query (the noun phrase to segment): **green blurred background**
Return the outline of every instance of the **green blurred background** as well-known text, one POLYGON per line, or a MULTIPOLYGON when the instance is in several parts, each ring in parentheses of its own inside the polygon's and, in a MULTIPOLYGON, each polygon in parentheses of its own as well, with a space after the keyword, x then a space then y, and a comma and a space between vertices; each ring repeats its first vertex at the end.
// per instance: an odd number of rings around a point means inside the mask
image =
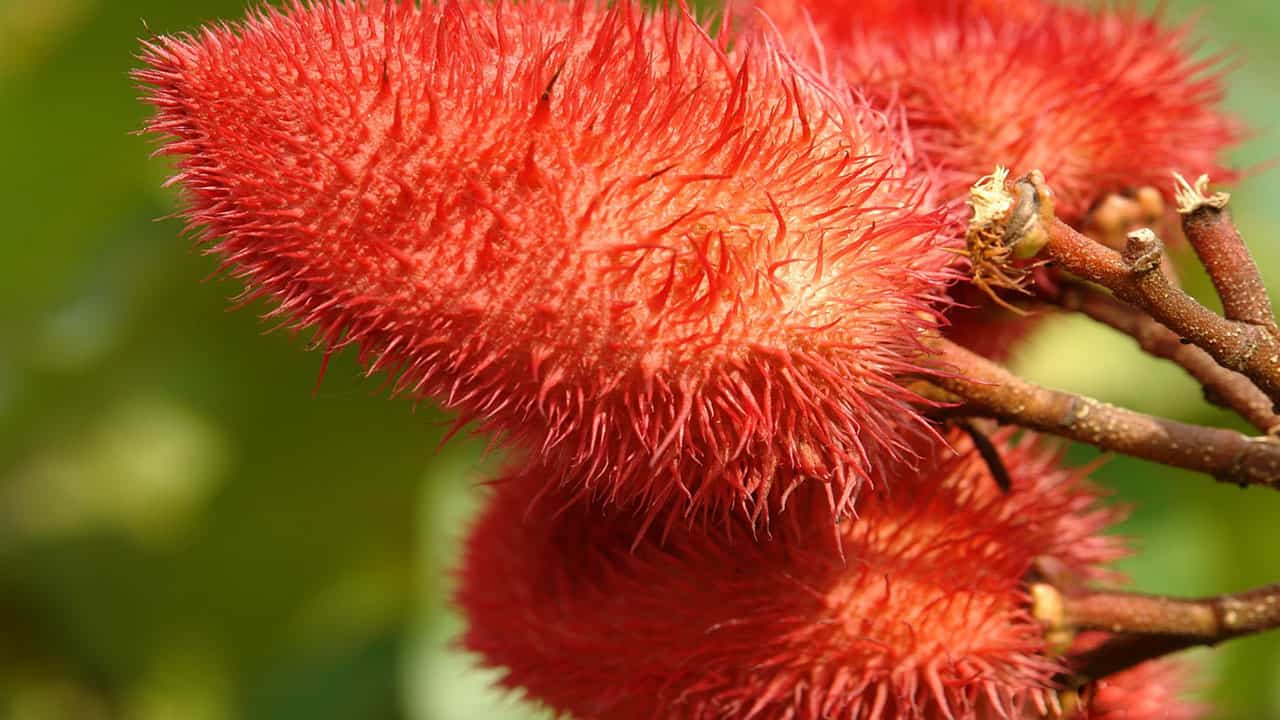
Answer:
MULTIPOLYGON (((173 193, 160 189, 167 163, 147 158, 153 143, 134 134, 145 114, 128 75, 141 34, 187 30, 205 21, 242 15, 244 0, 0 0, 0 215, 9 224, 0 248, 0 720, 463 719, 533 717, 519 702, 487 691, 489 675, 476 671, 450 644, 461 623, 447 606, 447 587, 459 540, 481 495, 474 483, 498 462, 475 440, 455 441, 437 453, 442 419, 431 406, 386 400, 377 380, 363 380, 350 354, 337 356, 318 392, 313 392, 322 358, 289 333, 266 334, 252 311, 224 312, 236 282, 200 282, 216 265, 178 237, 173 193)), ((1118 459, 1098 475, 1138 509, 1122 531, 1137 538, 1144 554, 1124 564, 1142 589, 1204 595, 1280 580, 1280 497, 1118 459)), ((1231 421, 1203 404, 1196 387, 1173 369, 1143 358, 1130 343, 1084 322, 1056 321, 1019 356, 1018 364, 1036 379, 1143 409, 1206 423, 1231 421)), ((1243 62, 1231 74, 1230 106, 1258 130, 1235 159, 1248 167, 1277 158, 1280 66, 1280 5, 1267 0, 1217 2, 1197 23, 1210 48, 1234 48, 1243 62)), ((1238 641, 1200 655, 1206 693, 1225 718, 1280 718, 1280 635, 1238 641)), ((1263 171, 1238 186, 1234 210, 1273 280, 1280 283, 1280 252, 1272 238, 1280 224, 1280 171, 1263 171)), ((1171 16, 1187 18, 1193 3, 1172 2, 1171 16)), ((1190 285, 1203 293, 1205 279, 1191 272, 1190 285)))

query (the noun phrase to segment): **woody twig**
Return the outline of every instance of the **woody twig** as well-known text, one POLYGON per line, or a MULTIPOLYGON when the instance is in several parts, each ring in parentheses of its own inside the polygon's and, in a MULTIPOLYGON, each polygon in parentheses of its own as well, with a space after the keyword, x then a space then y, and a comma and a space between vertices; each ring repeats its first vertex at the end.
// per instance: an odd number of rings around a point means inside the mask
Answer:
POLYGON ((1227 210, 1230 195, 1226 193, 1209 193, 1208 177, 1202 175, 1193 184, 1178 176, 1179 189, 1177 197, 1178 211, 1182 218, 1184 233, 1206 270, 1222 303, 1224 316, 1229 320, 1265 327, 1275 333, 1276 323, 1268 294, 1257 266, 1227 210))
POLYGON ((1063 283, 1049 299, 1064 309, 1077 312, 1132 337, 1144 351, 1153 356, 1167 360, 1181 367, 1202 386, 1206 398, 1209 402, 1234 411, 1263 433, 1274 434, 1280 431, 1280 416, 1274 412, 1272 402, 1248 377, 1220 365, 1203 349, 1187 342, 1146 313, 1084 283, 1063 283))
POLYGON ((1236 594, 1190 599, 1138 593, 1102 591, 1082 591, 1062 592, 1043 583, 1032 587, 1033 613, 1046 624, 1048 632, 1099 630, 1113 635, 1095 648, 1077 654, 1069 659, 1078 684, 1119 672, 1150 659, 1198 645, 1213 645, 1227 640, 1280 628, 1280 583, 1236 594))
POLYGON ((1261 485, 1280 489, 1280 443, 1261 437, 1252 437, 1230 430, 1189 424, 1147 415, 1082 396, 1046 388, 1022 379, 1000 365, 947 340, 937 338, 929 343, 941 368, 955 368, 956 372, 942 372, 929 382, 940 392, 923 391, 933 400, 951 404, 940 412, 957 417, 986 417, 1086 443, 1106 451, 1117 452, 1163 464, 1209 474, 1219 480, 1244 486, 1261 485))
MULTIPOLYGON (((1110 249, 1075 230, 1054 215, 1052 197, 1042 175, 1035 171, 1006 188, 1001 174, 985 180, 973 189, 975 216, 970 228, 970 246, 977 278, 994 275, 987 257, 1006 263, 1010 258, 1038 256, 1048 259, 1067 272, 1108 289, 1116 298, 1140 309, 1190 343, 1200 347, 1224 367, 1247 375, 1273 402, 1280 399, 1280 333, 1274 332, 1274 324, 1257 322, 1270 315, 1269 302, 1262 310, 1237 308, 1233 314, 1250 317, 1249 321, 1221 317, 1172 284, 1160 269, 1163 258, 1162 242, 1147 228, 1130 233, 1123 252, 1110 249), (977 255, 972 248, 1007 248, 1003 253, 988 249, 977 255)), ((1258 289, 1254 281, 1227 282, 1228 257, 1243 251, 1243 245, 1233 245, 1219 218, 1206 223, 1199 209, 1186 216, 1206 256, 1216 258, 1222 289, 1235 305, 1245 305, 1244 296, 1257 299, 1258 289), (1204 222, 1204 230, 1194 229, 1204 222)), ((1000 276, 1018 278, 1016 268, 1002 271, 1000 276)))

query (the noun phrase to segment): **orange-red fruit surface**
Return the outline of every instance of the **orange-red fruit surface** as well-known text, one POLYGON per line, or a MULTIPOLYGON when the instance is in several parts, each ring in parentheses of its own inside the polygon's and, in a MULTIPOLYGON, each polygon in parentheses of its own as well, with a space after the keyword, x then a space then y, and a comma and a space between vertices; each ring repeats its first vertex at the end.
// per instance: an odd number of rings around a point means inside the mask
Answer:
POLYGON ((186 217, 227 269, 246 283, 248 296, 270 296, 289 323, 312 328, 327 349, 356 345, 370 369, 392 373, 395 389, 434 400, 523 445, 537 460, 562 468, 544 481, 567 485, 572 493, 655 514, 671 507, 692 517, 771 514, 808 479, 824 484, 837 514, 847 510, 863 484, 881 484, 925 426, 894 377, 911 369, 920 333, 936 324, 933 308, 947 280, 937 214, 920 212, 921 183, 909 177, 899 140, 885 119, 846 92, 829 88, 794 59, 766 29, 735 39, 732 52, 678 6, 646 14, 631 0, 612 4, 449 0, 439 2, 301 2, 259 12, 242 23, 148 42, 139 78, 156 113, 147 129, 165 138, 161 152, 176 158, 186 217))
POLYGON ((894 478, 889 492, 864 495, 857 505, 858 516, 837 527, 809 520, 801 497, 787 516, 795 525, 771 538, 754 538, 746 521, 709 531, 681 526, 636 534, 642 523, 582 506, 530 508, 529 497, 548 481, 533 469, 501 481, 467 543, 458 599, 470 622, 463 644, 490 666, 504 669, 502 684, 580 720, 788 718, 794 720, 963 720, 1040 717, 1057 706, 1052 677, 1063 668, 1046 653, 1042 627, 1029 616, 1025 579, 1037 557, 1086 579, 1121 550, 1116 541, 1099 533, 1115 519, 1115 512, 1098 507, 1096 494, 1076 472, 1060 469, 1053 454, 1028 441, 1003 449, 1013 489, 1001 494, 982 459, 959 437, 951 437, 960 453, 941 448, 914 476, 894 478))

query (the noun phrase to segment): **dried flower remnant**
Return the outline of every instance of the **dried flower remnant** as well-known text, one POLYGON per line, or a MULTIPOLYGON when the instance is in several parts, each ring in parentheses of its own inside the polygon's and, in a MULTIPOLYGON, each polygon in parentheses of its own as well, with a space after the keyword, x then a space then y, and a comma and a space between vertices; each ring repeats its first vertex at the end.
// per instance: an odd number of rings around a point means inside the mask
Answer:
POLYGON ((1115 520, 1115 511, 1098 508, 1096 495, 1077 473, 1058 468, 1054 454, 1027 440, 1010 447, 1005 433, 999 439, 1013 483, 1009 495, 997 489, 980 457, 958 435, 948 437, 961 454, 940 448, 918 476, 896 479, 890 493, 865 495, 837 532, 805 521, 800 497, 786 517, 797 519, 797 532, 755 542, 743 523, 733 537, 676 527, 664 538, 652 531, 633 547, 637 523, 575 505, 562 513, 529 512, 527 497, 545 482, 535 471, 501 482, 467 545, 458 600, 471 621, 463 643, 488 665, 507 669, 501 684, 581 719, 744 718, 954 719, 1043 717, 1058 709, 1053 677, 1063 668, 1047 652, 1043 629, 1030 615, 1025 579, 1034 561, 1049 559, 1064 572, 1087 580, 1122 547, 1099 532, 1115 520))
POLYGON ((881 481, 912 436, 927 431, 894 376, 911 369, 919 333, 932 327, 949 260, 936 238, 937 216, 917 211, 920 189, 905 178, 898 141, 881 116, 826 89, 763 31, 743 39, 730 54, 683 10, 670 7, 647 17, 637 6, 453 1, 440 4, 323 2, 255 15, 238 27, 152 41, 138 75, 157 111, 148 129, 169 138, 162 152, 177 156, 190 221, 252 295, 274 297, 280 315, 318 330, 319 344, 331 350, 355 343, 370 368, 394 374, 396 390, 431 397, 565 470, 555 478, 576 493, 657 513, 672 506, 694 516, 743 511, 765 517, 808 477, 826 482, 834 509, 846 510, 862 482, 881 481))

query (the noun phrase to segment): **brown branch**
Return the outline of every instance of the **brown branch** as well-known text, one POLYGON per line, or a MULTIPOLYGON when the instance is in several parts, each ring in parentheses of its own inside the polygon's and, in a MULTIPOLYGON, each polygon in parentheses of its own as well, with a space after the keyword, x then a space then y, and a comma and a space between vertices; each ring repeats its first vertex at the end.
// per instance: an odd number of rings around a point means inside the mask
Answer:
POLYGON ((1058 679, 1060 683, 1069 687, 1079 687, 1091 682, 1123 671, 1145 662, 1193 647, 1210 643, 1195 637, 1171 635, 1137 635, 1125 634, 1109 638, 1093 649, 1072 655, 1068 660, 1072 676, 1058 679))
POLYGON ((1280 416, 1274 413, 1272 401, 1245 376, 1220 365, 1206 351, 1195 345, 1184 342, 1180 336, 1154 320, 1151 316, 1085 284, 1063 284, 1052 300, 1065 309, 1081 313, 1133 338, 1144 351, 1153 356, 1171 361, 1181 367, 1203 387, 1206 399, 1215 404, 1233 410, 1264 433, 1273 434, 1280 431, 1280 416))
POLYGON ((1195 599, 1182 599, 1147 594, 1099 591, 1061 593, 1047 585, 1039 582, 1030 589, 1035 602, 1034 615, 1045 623, 1049 632, 1099 630, 1116 635, 1099 646, 1071 657, 1071 664, 1080 681, 1097 679, 1159 656, 1197 645, 1213 645, 1229 639, 1280 628, 1280 583, 1237 594, 1195 599))
POLYGON ((1273 400, 1280 398, 1280 342, 1262 327, 1228 320, 1217 315, 1180 289, 1171 285, 1164 273, 1158 271, 1163 253, 1160 241, 1149 229, 1133 232, 1123 254, 1119 254, 1090 240, 1055 218, 1045 250, 1050 257, 1066 269, 1110 289, 1118 298, 1147 312, 1156 320, 1209 353, 1219 364, 1248 376, 1273 400))
POLYGON ((1252 438, 1231 430, 1192 425, 1146 415, 1081 396, 1045 388, 1026 381, 1001 366, 946 339, 930 340, 937 359, 948 370, 931 381, 951 395, 928 394, 935 399, 950 399, 959 403, 945 411, 950 415, 988 417, 1086 443, 1106 451, 1117 452, 1176 467, 1207 473, 1219 480, 1244 486, 1257 484, 1280 489, 1280 444, 1265 438, 1252 438))
MULTIPOLYGON (((1116 297, 1149 313, 1154 319, 1208 352, 1219 364, 1248 376, 1273 401, 1280 400, 1280 336, 1259 325, 1224 319, 1172 284, 1160 269, 1163 256, 1162 244, 1152 231, 1144 229, 1131 233, 1123 252, 1118 253, 1081 234, 1054 215, 1051 194, 1041 174, 1033 171, 1008 193, 1013 208, 1002 218, 992 211, 981 217, 976 214, 970 229, 971 237, 981 233, 991 238, 1008 218, 1017 218, 1027 214, 1023 206, 1031 202, 1039 223, 1015 236, 1004 239, 1012 245, 1012 255, 1021 255, 1024 244, 1030 251, 1043 247, 1043 253, 1067 271, 1108 288, 1116 297), (1033 187, 1034 193, 1028 194, 1025 186, 1033 187)), ((994 195, 989 184, 983 187, 975 186, 973 194, 994 195)))
POLYGON ((1193 185, 1178 175, 1178 207, 1185 234, 1205 268, 1222 303, 1226 319, 1265 327, 1275 332, 1276 324, 1267 290, 1254 260, 1226 209, 1230 196, 1226 193, 1208 194, 1208 177, 1202 174, 1193 185))
POLYGON ((1074 628, 1084 630, 1092 629, 1116 633, 1152 634, 1194 637, 1211 643, 1280 627, 1280 583, 1237 594, 1195 599, 1186 599, 1139 593, 1097 591, 1063 596, 1064 622, 1074 628))

